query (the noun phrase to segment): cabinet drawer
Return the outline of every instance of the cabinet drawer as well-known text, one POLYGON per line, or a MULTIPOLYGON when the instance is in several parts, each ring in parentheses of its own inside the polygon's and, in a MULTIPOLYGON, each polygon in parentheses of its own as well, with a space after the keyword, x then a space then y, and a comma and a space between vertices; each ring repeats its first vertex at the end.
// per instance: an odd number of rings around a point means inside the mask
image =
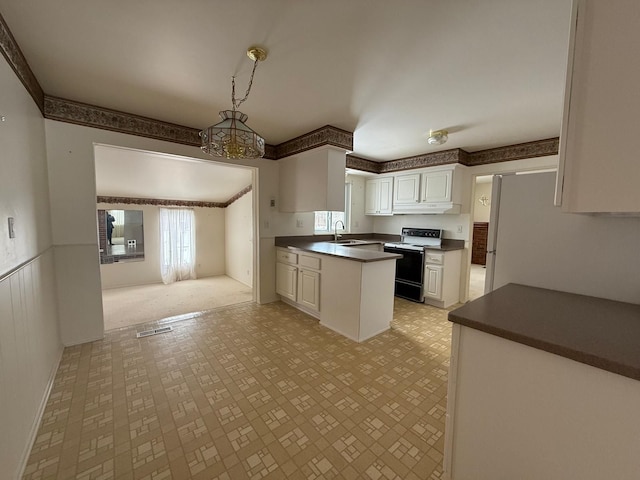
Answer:
POLYGON ((316 270, 321 270, 321 262, 320 258, 304 255, 300 255, 299 260, 299 266, 308 268, 316 270))
POLYGON ((291 264, 297 264, 298 260, 298 254, 284 250, 277 250, 277 261, 280 262, 291 264))
POLYGON ((436 253, 432 253, 426 252, 425 257, 425 263, 430 264, 432 264, 443 265, 444 261, 444 254, 436 253))

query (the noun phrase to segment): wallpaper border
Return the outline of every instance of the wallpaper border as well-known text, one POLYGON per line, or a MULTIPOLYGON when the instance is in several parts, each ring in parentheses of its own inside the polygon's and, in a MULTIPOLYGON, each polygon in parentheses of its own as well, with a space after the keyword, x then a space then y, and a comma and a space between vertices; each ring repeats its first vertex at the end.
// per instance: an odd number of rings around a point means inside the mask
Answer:
POLYGON ((211 208, 226 208, 233 203, 248 193, 252 191, 252 184, 239 191, 225 202, 215 202, 195 201, 179 200, 163 199, 111 196, 96 196, 96 203, 140 205, 164 206, 175 207, 183 207, 192 208, 196 207, 211 208))

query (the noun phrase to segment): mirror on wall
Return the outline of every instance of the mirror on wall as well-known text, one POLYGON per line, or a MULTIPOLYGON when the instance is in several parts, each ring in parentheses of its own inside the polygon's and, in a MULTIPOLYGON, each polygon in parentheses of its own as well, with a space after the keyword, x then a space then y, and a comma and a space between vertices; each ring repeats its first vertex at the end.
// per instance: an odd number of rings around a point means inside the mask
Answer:
POLYGON ((98 214, 100 257, 101 264, 108 264, 144 260, 143 212, 141 210, 99 209, 98 214))

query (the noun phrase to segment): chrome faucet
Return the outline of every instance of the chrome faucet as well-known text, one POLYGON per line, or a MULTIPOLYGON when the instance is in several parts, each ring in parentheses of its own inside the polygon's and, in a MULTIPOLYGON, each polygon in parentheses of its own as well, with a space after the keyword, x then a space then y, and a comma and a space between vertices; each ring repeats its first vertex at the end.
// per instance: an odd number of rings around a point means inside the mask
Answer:
POLYGON ((341 220, 339 220, 335 222, 334 227, 334 241, 337 242, 340 237, 341 239, 342 235, 338 234, 338 230, 337 229, 338 223, 341 223, 342 225, 342 230, 345 230, 345 225, 343 221, 341 220))

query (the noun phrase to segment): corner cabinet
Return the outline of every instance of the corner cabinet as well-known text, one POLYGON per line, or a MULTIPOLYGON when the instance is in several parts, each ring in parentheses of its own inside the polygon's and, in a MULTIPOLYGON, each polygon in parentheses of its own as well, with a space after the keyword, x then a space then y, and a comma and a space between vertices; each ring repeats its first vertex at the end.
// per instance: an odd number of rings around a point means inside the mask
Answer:
POLYGON ((392 215, 393 195, 393 177, 382 177, 369 180, 366 181, 365 190, 365 215, 376 215, 380 216, 387 215, 392 215))
POLYGON ((637 119, 640 108, 640 96, 637 91, 640 83, 640 64, 638 60, 640 1, 612 0, 605 2, 594 0, 574 0, 569 48, 568 72, 566 82, 563 121, 560 138, 558 179, 556 191, 556 204, 561 205, 563 211, 575 213, 640 213, 638 145, 636 141, 637 119))
POLYGON ((292 305, 319 319, 320 303, 321 257, 304 253, 295 253, 285 248, 276 248, 276 293, 280 295, 283 301, 292 305))

